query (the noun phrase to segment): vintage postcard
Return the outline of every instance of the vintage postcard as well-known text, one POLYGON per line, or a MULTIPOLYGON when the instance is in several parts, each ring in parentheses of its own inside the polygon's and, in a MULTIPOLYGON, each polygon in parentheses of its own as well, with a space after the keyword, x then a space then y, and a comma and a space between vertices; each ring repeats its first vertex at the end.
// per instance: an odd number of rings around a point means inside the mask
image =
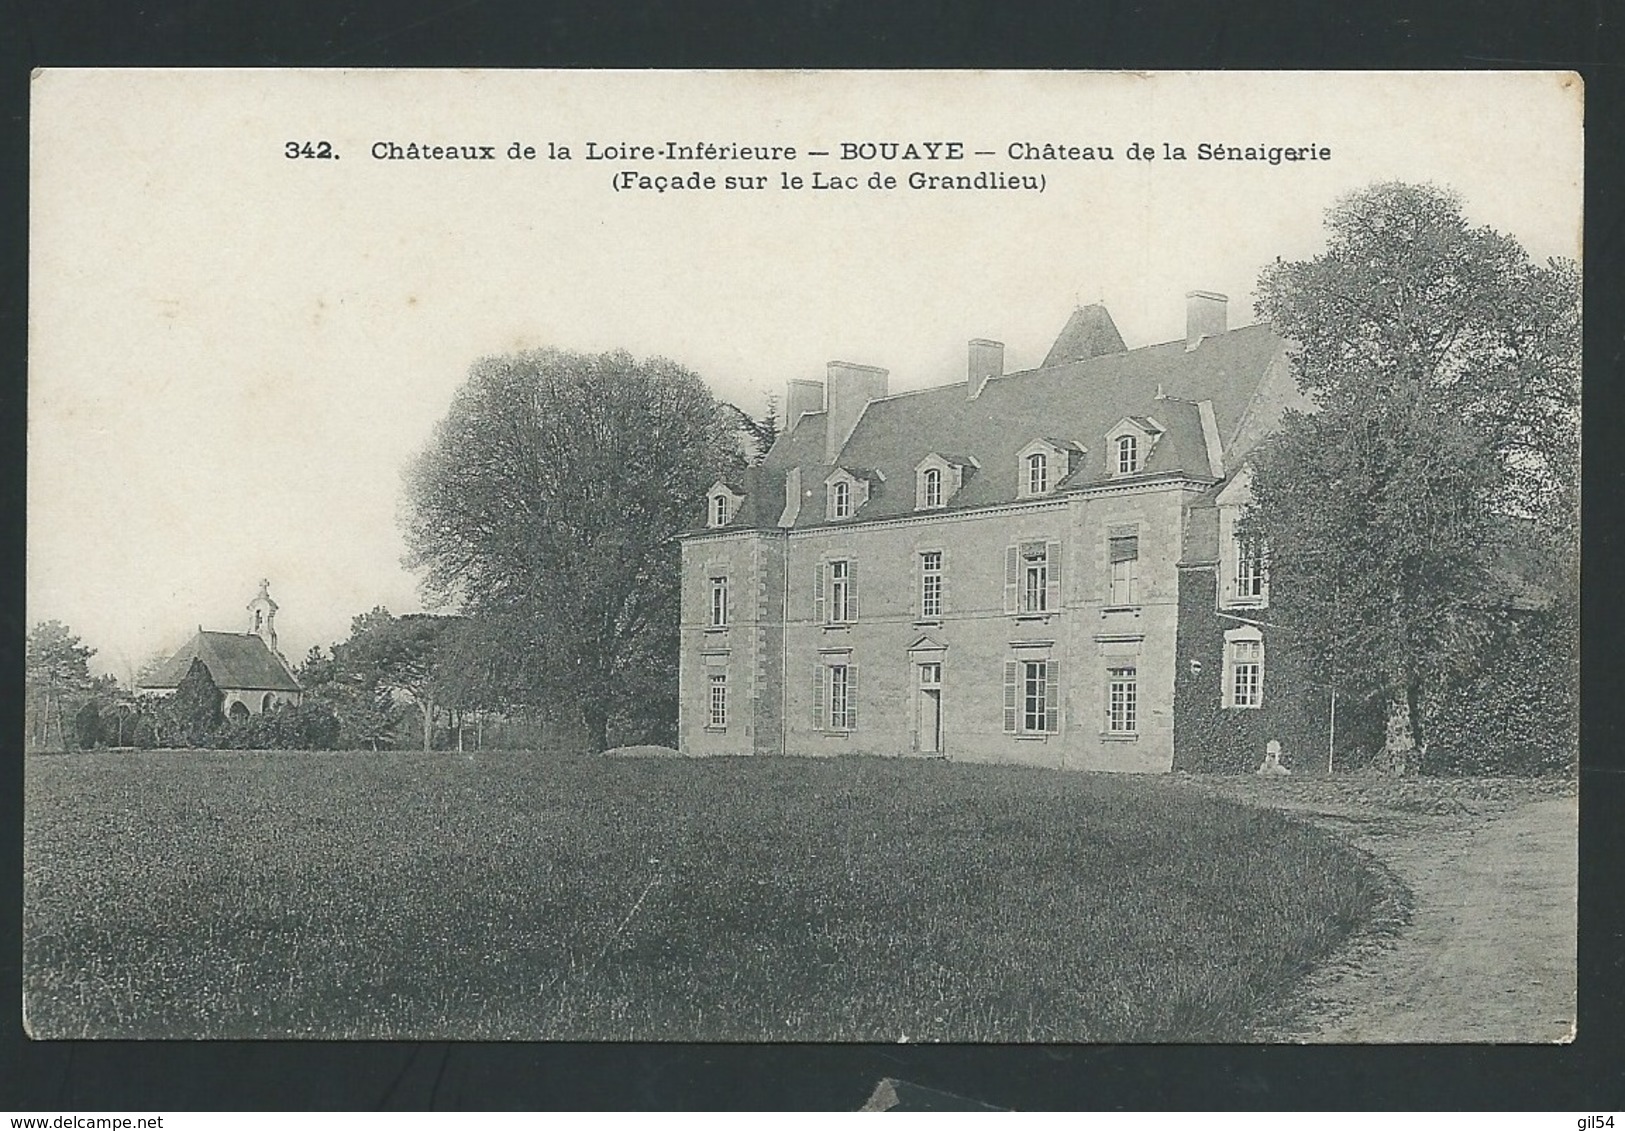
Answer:
POLYGON ((32 79, 24 1021, 32 1037, 977 1042, 1566 1042, 1575 1036, 1582 87, 1571 72, 1355 73, 191 71, 53 69, 32 79))

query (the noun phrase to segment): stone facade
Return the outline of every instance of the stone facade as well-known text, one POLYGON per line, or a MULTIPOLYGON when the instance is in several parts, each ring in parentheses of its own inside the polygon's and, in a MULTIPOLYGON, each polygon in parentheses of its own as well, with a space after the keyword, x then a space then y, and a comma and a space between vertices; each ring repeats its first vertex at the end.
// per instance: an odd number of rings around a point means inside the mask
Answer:
POLYGON ((804 388, 792 388, 790 426, 759 469, 714 489, 708 524, 683 539, 680 747, 690 754, 917 755, 1084 770, 1165 772, 1176 766, 1176 688, 1182 688, 1181 604, 1195 592, 1181 577, 1195 560, 1217 569, 1219 539, 1232 535, 1226 467, 1269 430, 1260 420, 1292 402, 1281 343, 1260 326, 1229 333, 1204 295, 1201 332, 1161 346, 1125 351, 1103 308, 1077 312, 1040 370, 1002 375, 1002 346, 979 338, 971 343, 966 383, 887 397, 884 370, 832 362, 823 405, 804 388))

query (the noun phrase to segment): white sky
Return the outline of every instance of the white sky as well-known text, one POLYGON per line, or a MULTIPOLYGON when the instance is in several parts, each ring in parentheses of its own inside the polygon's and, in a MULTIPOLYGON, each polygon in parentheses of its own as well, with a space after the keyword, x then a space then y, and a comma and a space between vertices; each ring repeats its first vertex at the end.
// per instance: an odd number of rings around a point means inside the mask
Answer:
POLYGON ((1130 348, 1183 335, 1184 291, 1199 287, 1229 294, 1232 326, 1251 322, 1252 285, 1262 264, 1317 253, 1323 212, 1339 195, 1380 179, 1428 180, 1458 190, 1472 219, 1517 236, 1535 256, 1579 256, 1581 183, 1578 79, 1534 74, 1155 75, 1044 74, 47 71, 33 82, 29 468, 29 620, 62 619, 100 651, 92 666, 123 677, 200 626, 241 631, 260 577, 271 578, 283 651, 292 660, 347 635, 350 616, 381 603, 400 613, 420 607, 397 524, 403 462, 425 444, 474 358, 535 345, 665 355, 697 371, 718 394, 754 412, 791 377, 819 378, 833 358, 889 367, 893 392, 963 378, 968 338, 1003 340, 1010 371, 1037 365, 1076 302, 1105 301, 1130 348), (614 194, 610 175, 629 166, 660 173, 823 172, 1045 173, 1045 193, 805 192, 614 194), (663 144, 669 138, 838 150, 843 140, 958 140, 999 154, 949 165, 798 159, 793 163, 584 162, 585 141, 663 144), (368 152, 379 141, 572 147, 576 160, 479 163, 375 161, 368 152), (1278 166, 1195 161, 1197 143, 1331 146, 1331 161, 1278 166), (1019 140, 1114 147, 1112 162, 1012 162, 1004 151, 1019 140), (1123 149, 1132 141, 1184 144, 1191 161, 1129 162, 1123 149), (328 139, 340 161, 286 160, 284 142, 328 139))

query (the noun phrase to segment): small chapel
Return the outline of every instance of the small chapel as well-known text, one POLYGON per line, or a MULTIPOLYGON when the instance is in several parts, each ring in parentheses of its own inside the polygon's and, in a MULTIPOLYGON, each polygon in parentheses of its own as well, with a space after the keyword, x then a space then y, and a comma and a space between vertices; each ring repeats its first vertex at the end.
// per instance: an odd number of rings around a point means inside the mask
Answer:
POLYGON ((279 704, 299 704, 303 690, 278 649, 275 622, 278 606, 269 593, 269 580, 262 580, 256 597, 248 605, 249 631, 241 633, 202 630, 201 625, 194 637, 151 675, 139 682, 138 691, 163 697, 173 694, 195 659, 202 661, 224 696, 223 708, 229 718, 242 718, 267 711, 279 704))

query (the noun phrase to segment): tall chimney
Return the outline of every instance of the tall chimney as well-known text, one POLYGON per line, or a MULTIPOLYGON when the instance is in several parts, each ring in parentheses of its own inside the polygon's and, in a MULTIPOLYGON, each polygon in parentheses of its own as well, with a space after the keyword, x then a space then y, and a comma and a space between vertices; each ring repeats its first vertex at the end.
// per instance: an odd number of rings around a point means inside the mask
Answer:
POLYGON ((1004 369, 1004 344, 999 342, 985 339, 972 339, 968 345, 968 382, 967 387, 968 399, 976 400, 989 378, 1003 375, 1004 369))
POLYGON ((882 368, 839 361, 832 361, 827 364, 825 438, 825 464, 834 464, 869 402, 886 396, 888 371, 882 368))
POLYGON ((781 427, 787 432, 793 432, 802 414, 821 412, 824 408, 824 386, 818 381, 793 379, 788 382, 781 427))
POLYGON ((1194 290, 1186 293, 1187 311, 1187 330, 1186 349, 1191 350, 1197 347, 1203 337, 1221 335, 1227 331, 1227 296, 1214 292, 1194 290))

